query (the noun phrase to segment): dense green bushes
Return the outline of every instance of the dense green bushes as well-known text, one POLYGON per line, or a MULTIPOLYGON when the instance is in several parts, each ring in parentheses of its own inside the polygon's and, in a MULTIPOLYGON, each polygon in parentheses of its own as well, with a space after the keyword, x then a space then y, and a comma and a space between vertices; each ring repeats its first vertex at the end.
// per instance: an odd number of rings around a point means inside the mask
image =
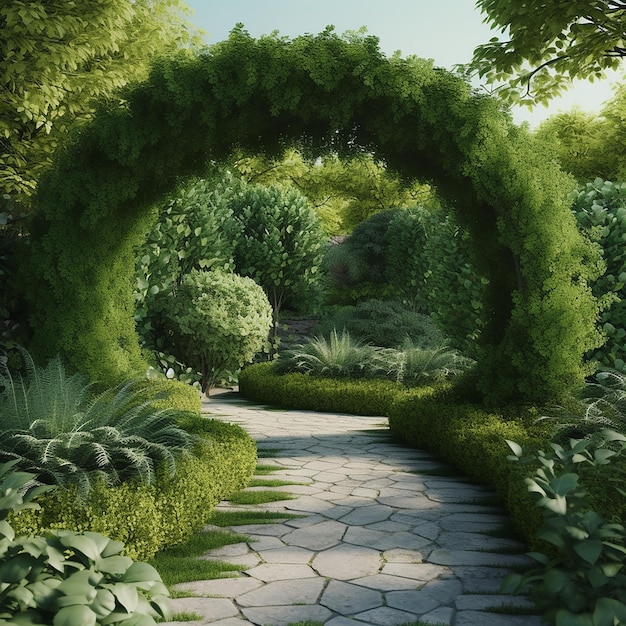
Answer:
POLYGON ((359 380, 324 378, 318 378, 299 373, 279 375, 274 373, 275 363, 260 363, 248 367, 241 371, 239 378, 239 388, 242 395, 253 400, 278 406, 318 411, 335 411, 359 415, 385 415, 391 402, 398 393, 402 393, 403 388, 401 384, 377 379, 359 380))
POLYGON ((24 511, 13 517, 12 523, 18 534, 40 534, 51 528, 98 532, 125 543, 125 554, 133 558, 148 559, 163 547, 179 543, 204 524, 213 506, 231 493, 246 485, 253 473, 256 462, 256 448, 254 442, 240 427, 199 417, 188 417, 183 424, 188 431, 202 437, 191 455, 180 460, 175 476, 168 478, 160 475, 155 487, 128 482, 115 487, 107 487, 102 482, 95 485, 85 502, 78 501, 74 490, 56 490, 39 498, 41 509, 24 511))
POLYGON ((602 311, 600 321, 607 343, 589 355, 595 362, 596 367, 614 369, 626 374, 626 200, 626 183, 617 183, 596 179, 593 183, 589 183, 578 190, 572 208, 579 227, 584 234, 600 246, 606 269, 592 284, 592 289, 595 296, 608 302, 608 306, 602 311))

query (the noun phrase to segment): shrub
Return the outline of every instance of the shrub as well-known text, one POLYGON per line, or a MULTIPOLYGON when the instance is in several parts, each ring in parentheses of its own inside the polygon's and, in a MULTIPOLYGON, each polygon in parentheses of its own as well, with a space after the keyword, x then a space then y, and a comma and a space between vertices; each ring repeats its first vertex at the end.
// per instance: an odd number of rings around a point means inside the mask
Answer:
MULTIPOLYGON (((540 564, 523 575, 515 574, 508 575, 503 584, 504 590, 515 591, 530 583, 538 607, 546 613, 545 618, 551 624, 561 625, 578 624, 582 626, 612 626, 626 622, 626 575, 623 571, 623 562, 626 555, 626 532, 622 524, 607 524, 602 516, 590 508, 588 495, 581 482, 581 476, 591 468, 606 467, 613 458, 626 449, 626 436, 605 430, 603 436, 605 443, 620 443, 617 451, 607 447, 597 447, 592 453, 589 441, 572 439, 566 447, 553 443, 551 451, 524 456, 522 447, 513 442, 508 442, 514 454, 508 459, 533 464, 537 468, 532 478, 526 480, 529 491, 543 511, 543 525, 538 535, 556 551, 555 557, 538 552, 530 555, 540 564)), ((626 492, 617 488, 623 498, 626 492)))
POLYGON ((352 306, 342 307, 319 322, 315 328, 315 332, 320 335, 328 336, 334 329, 347 331, 354 337, 377 346, 388 347, 399 347, 407 337, 415 342, 425 346, 432 346, 442 343, 443 337, 428 316, 419 313, 399 301, 367 300, 352 306))
POLYGON ((78 533, 60 529, 43 536, 16 536, 14 529, 6 519, 9 512, 16 513, 34 506, 32 499, 42 488, 27 487, 34 475, 18 472, 8 473, 14 464, 8 463, 0 466, 0 551, 0 620, 13 624, 53 624, 57 626, 93 626, 113 623, 130 626, 134 624, 156 625, 154 618, 169 618, 171 614, 167 590, 155 569, 145 563, 133 562, 129 557, 120 555, 123 545, 97 533, 78 533))
POLYGON ((163 372, 174 371, 179 379, 188 382, 196 382, 195 371, 165 352, 167 329, 163 322, 163 313, 172 292, 192 269, 233 271, 234 267, 233 252, 242 227, 233 217, 233 211, 228 205, 228 199, 234 191, 231 187, 232 181, 227 178, 220 181, 198 179, 186 184, 161 202, 155 209, 159 217, 136 254, 134 299, 136 304, 135 315, 137 329, 143 346, 153 352, 158 366, 163 372))
POLYGON ((0 427, 3 431, 0 453, 1 460, 16 459, 20 469, 34 472, 42 482, 63 486, 76 485, 79 498, 85 498, 95 481, 101 479, 112 485, 133 479, 146 484, 155 484, 157 468, 172 476, 175 472, 178 458, 192 449, 193 438, 176 423, 178 413, 170 409, 156 409, 145 389, 139 388, 131 381, 94 397, 93 388, 78 374, 68 375, 59 358, 52 359, 45 368, 36 367, 27 353, 23 352, 27 376, 17 374, 13 377, 5 365, 0 364, 0 427))
POLYGON ((601 313, 600 323, 606 338, 606 343, 590 355, 600 369, 614 369, 626 374, 626 254, 624 244, 626 236, 626 183, 617 183, 596 179, 593 183, 589 183, 578 190, 572 207, 578 226, 585 235, 599 244, 606 267, 605 272, 592 283, 593 295, 609 304, 601 313))
POLYGON ((189 414, 182 423, 186 430, 200 438, 191 455, 180 459, 174 477, 159 475, 156 485, 150 486, 130 482, 110 487, 101 482, 95 484, 85 502, 75 499, 75 488, 57 489, 38 498, 41 509, 34 511, 22 511, 11 519, 11 523, 19 534, 43 534, 50 529, 65 528, 80 532, 89 531, 98 532, 125 543, 124 554, 133 558, 147 560, 164 547, 180 543, 204 525, 216 504, 247 484, 252 476, 256 463, 256 445, 248 434, 238 426, 189 414))
POLYGON ((560 442, 564 442, 571 438, 580 438, 585 437, 594 439, 603 430, 608 428, 619 432, 626 433, 626 375, 616 371, 603 371, 596 375, 597 382, 587 382, 581 391, 578 397, 573 397, 564 406, 554 407, 553 415, 542 418, 550 423, 556 423, 552 438, 560 442))
POLYGON ((252 278, 265 291, 273 310, 273 334, 275 339, 280 311, 286 301, 301 303, 307 299, 303 294, 310 293, 317 281, 323 252, 322 248, 326 239, 314 210, 306 198, 298 190, 278 185, 267 186, 259 185, 247 185, 231 198, 229 205, 241 226, 242 233, 237 242, 234 253, 235 269, 238 274, 252 278))
POLYGON ((267 340, 272 318, 271 308, 263 291, 252 279, 220 272, 201 272, 193 269, 182 281, 174 297, 170 298, 165 314, 170 331, 168 340, 172 351, 180 360, 191 365, 202 373, 201 388, 205 393, 222 379, 252 360, 257 353, 262 350, 267 340))
POLYGON ((360 415, 386 415, 390 404, 398 394, 402 394, 404 390, 401 384, 379 379, 358 380, 315 377, 300 373, 278 374, 275 363, 261 363, 246 367, 240 372, 239 389, 243 396, 252 400, 284 407, 310 410, 339 412, 360 415))
POLYGON ((455 350, 443 345, 432 347, 425 347, 421 344, 416 345, 408 338, 399 352, 401 356, 397 380, 401 381, 408 386, 442 380, 459 374, 466 370, 472 362, 464 357, 455 350))

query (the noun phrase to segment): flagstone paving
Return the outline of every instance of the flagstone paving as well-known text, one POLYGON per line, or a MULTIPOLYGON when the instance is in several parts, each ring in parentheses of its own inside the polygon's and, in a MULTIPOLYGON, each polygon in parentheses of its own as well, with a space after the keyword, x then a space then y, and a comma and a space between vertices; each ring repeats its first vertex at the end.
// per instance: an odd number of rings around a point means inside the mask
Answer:
POLYGON ((299 496, 295 499, 252 506, 238 506, 225 502, 217 507, 222 510, 255 509, 302 515, 296 519, 284 519, 271 524, 238 526, 231 529, 249 537, 249 541, 216 549, 202 556, 242 565, 239 577, 180 584, 176 587, 194 595, 173 600, 175 611, 202 614, 202 620, 169 624, 229 626, 259 625, 281 626, 311 620, 331 626, 394 626, 418 621, 445 626, 539 626, 539 616, 492 612, 494 607, 532 607, 528 599, 499 594, 500 581, 513 568, 530 564, 523 544, 493 532, 509 526, 509 520, 488 488, 460 479, 418 472, 442 467, 429 453, 402 446, 389 438, 386 418, 353 416, 289 410, 281 411, 248 403, 233 392, 216 395, 203 405, 207 416, 243 426, 255 439, 264 464, 279 468, 270 477, 301 484, 275 488, 299 496))

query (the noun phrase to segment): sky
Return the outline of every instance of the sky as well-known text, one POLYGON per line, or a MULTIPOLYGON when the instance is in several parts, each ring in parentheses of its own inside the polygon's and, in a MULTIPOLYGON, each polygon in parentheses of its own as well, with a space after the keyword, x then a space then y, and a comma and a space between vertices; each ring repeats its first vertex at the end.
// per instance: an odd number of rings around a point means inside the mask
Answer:
MULTIPOLYGON (((484 17, 471 0, 185 0, 194 12, 189 20, 207 33, 205 39, 210 44, 224 40, 239 21, 252 36, 257 37, 277 31, 282 35, 293 37, 306 33, 317 34, 332 24, 338 34, 365 26, 368 33, 380 38, 380 48, 388 56, 399 50, 403 56, 415 55, 434 60, 436 66, 452 69, 454 65, 468 63, 476 46, 499 34, 483 22, 484 17)), ((579 81, 564 97, 552 100, 548 108, 539 105, 530 112, 525 106, 512 109, 514 120, 519 123, 527 121, 533 129, 544 119, 561 111, 568 111, 575 107, 587 112, 598 112, 612 94, 612 85, 623 79, 624 71, 619 71, 606 80, 599 82, 579 81)))

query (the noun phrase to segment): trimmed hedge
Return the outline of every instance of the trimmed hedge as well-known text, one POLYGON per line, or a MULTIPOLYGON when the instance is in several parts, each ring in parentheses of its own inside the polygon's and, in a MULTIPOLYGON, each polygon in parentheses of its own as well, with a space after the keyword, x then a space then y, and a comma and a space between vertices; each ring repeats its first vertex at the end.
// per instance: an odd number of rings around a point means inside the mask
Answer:
POLYGON ((542 521, 541 511, 536 507, 527 489, 524 479, 533 472, 530 468, 508 461, 507 457, 511 452, 505 440, 513 440, 529 450, 535 450, 547 445, 545 436, 532 423, 537 416, 531 411, 526 411, 525 415, 505 419, 502 415, 487 412, 477 405, 459 402, 452 387, 437 389, 419 389, 411 392, 393 402, 389 412, 389 427, 396 436, 414 447, 429 449, 467 475, 492 486, 501 498, 517 529, 532 546, 536 541, 536 535, 542 521))
MULTIPOLYGON (((388 381, 315 378, 304 374, 277 375, 271 362, 248 367, 240 374, 240 393, 251 400, 285 407, 366 415, 386 415, 394 435, 413 447, 430 450, 465 474, 493 487, 501 498, 517 530, 533 549, 547 550, 537 539, 537 532, 542 523, 542 514, 527 490, 524 479, 533 473, 534 467, 509 462, 506 457, 511 453, 505 440, 513 440, 530 452, 548 448, 550 444, 549 424, 537 425, 538 411, 532 408, 512 407, 504 410, 488 412, 479 405, 469 401, 472 384, 471 375, 460 377, 453 386, 449 383, 409 389, 388 381)), ((626 461, 619 461, 597 475, 584 476, 584 483, 589 493, 589 505, 610 521, 623 523, 626 518, 626 501, 606 484, 606 471, 626 474, 626 461)))
POLYGON ((47 529, 58 528, 80 531, 95 531, 125 543, 125 554, 136 560, 148 560, 161 549, 181 542, 204 525, 212 509, 218 502, 247 484, 252 476, 256 465, 256 445, 249 435, 239 426, 190 414, 184 420, 185 428, 200 437, 193 454, 179 460, 175 477, 159 480, 156 487, 125 483, 116 487, 107 487, 102 483, 96 486, 85 503, 77 502, 74 491, 57 489, 37 499, 42 509, 24 511, 12 517, 11 523, 18 535, 43 534, 47 529))
POLYGON ((239 391, 245 397, 251 400, 281 407, 325 412, 336 412, 370 416, 386 415, 393 400, 407 389, 401 384, 378 379, 339 379, 316 377, 300 373, 276 374, 274 363, 266 362, 248 366, 239 373, 239 391))

